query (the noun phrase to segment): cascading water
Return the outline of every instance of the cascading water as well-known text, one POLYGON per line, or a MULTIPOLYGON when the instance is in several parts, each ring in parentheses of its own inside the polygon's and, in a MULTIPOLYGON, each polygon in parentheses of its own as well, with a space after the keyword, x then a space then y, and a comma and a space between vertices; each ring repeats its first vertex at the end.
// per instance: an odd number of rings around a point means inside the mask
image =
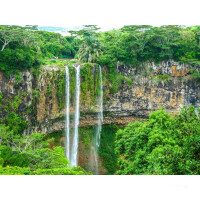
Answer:
POLYGON ((70 158, 71 163, 71 167, 73 167, 77 166, 78 162, 78 158, 77 160, 78 154, 78 147, 79 137, 78 133, 79 121, 79 117, 80 113, 79 108, 80 92, 80 65, 79 65, 75 67, 76 71, 76 98, 75 115, 75 119, 74 134, 72 147, 71 156, 71 160, 70 158))
MULTIPOLYGON (((70 167, 74 167, 78 165, 78 155, 79 133, 79 122, 80 112, 79 108, 80 98, 80 65, 76 66, 75 65, 76 75, 75 102, 74 133, 72 139, 72 143, 70 140, 70 114, 69 110, 70 104, 70 88, 69 73, 69 69, 66 65, 65 69, 66 77, 66 83, 65 81, 66 87, 66 120, 65 124, 66 142, 66 156, 67 158, 70 162, 70 167)), ((95 133, 93 150, 91 151, 93 159, 92 164, 91 162, 93 170, 92 171, 96 174, 98 174, 98 156, 97 152, 100 145, 100 139, 102 127, 103 115, 103 90, 102 75, 101 66, 99 66, 99 82, 98 80, 99 93, 97 99, 98 108, 98 112, 97 116, 98 118, 98 122, 95 133)))
POLYGON ((95 165, 95 170, 96 172, 94 173, 98 174, 99 173, 98 170, 98 163, 97 152, 100 145, 100 139, 102 127, 103 115, 103 90, 102 75, 101 66, 99 66, 99 90, 100 92, 98 98, 98 105, 99 109, 98 114, 98 123, 95 135, 95 147, 94 151, 95 165))
POLYGON ((99 77, 100 87, 99 85, 100 92, 98 100, 99 107, 98 118, 98 124, 97 131, 96 144, 97 148, 99 148, 100 142, 100 136, 102 127, 103 115, 103 88, 102 79, 102 75, 101 66, 99 66, 99 77))
POLYGON ((67 66, 65 66, 65 75, 66 81, 65 79, 66 89, 66 117, 65 126, 66 142, 66 157, 69 161, 70 159, 70 120, 69 105, 70 101, 68 100, 70 99, 69 96, 70 93, 69 88, 69 70, 67 66))

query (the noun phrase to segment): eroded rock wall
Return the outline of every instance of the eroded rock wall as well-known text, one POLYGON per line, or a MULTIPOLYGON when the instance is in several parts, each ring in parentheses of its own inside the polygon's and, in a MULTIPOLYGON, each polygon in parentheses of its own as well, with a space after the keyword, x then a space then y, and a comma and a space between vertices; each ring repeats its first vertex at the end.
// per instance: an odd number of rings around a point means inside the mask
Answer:
MULTIPOLYGON (((117 72, 133 81, 131 85, 124 80, 115 93, 110 92, 111 84, 105 78, 108 71, 107 67, 103 67, 104 101, 104 124, 127 124, 143 118, 147 118, 151 111, 156 110, 164 106, 167 112, 175 113, 179 113, 181 108, 185 105, 188 106, 193 105, 197 108, 200 104, 200 87, 196 82, 190 78, 189 70, 190 66, 185 64, 180 65, 178 62, 168 61, 170 62, 163 62, 158 65, 151 63, 145 63, 140 69, 118 64, 117 68, 117 72)), ((13 110, 12 104, 16 95, 20 100, 14 109, 28 124, 26 132, 30 133, 34 131, 46 133, 63 130, 65 125, 65 71, 64 67, 46 66, 39 71, 35 72, 26 70, 20 73, 21 79, 15 77, 18 75, 13 75, 8 79, 0 71, 0 92, 3 96, 0 115, 1 121, 5 120, 7 114, 13 110)), ((80 127, 91 126, 97 124, 97 116, 96 112, 98 108, 96 104, 95 94, 91 95, 91 90, 86 89, 94 83, 93 90, 97 87, 97 81, 96 68, 91 68, 90 70, 93 77, 88 84, 85 84, 85 88, 81 88, 80 109, 81 113, 80 118, 80 127)), ((70 98, 71 126, 73 127, 74 100, 75 90, 74 92, 75 80, 72 78, 74 75, 73 69, 71 69, 71 94, 70 98)), ((81 72, 81 84, 85 83, 88 77, 81 72)))
POLYGON ((123 84, 120 88, 118 92, 112 96, 108 102, 104 106, 104 111, 112 111, 112 112, 122 116, 132 116, 144 118, 148 117, 151 111, 156 110, 164 106, 167 112, 175 113, 179 113, 183 106, 189 106, 194 105, 197 109, 200 105, 200 88, 196 81, 191 78, 189 72, 190 66, 185 64, 180 65, 176 62, 170 61, 168 62, 164 62, 159 65, 155 65, 154 63, 147 63, 143 66, 146 70, 137 71, 136 68, 132 68, 125 66, 118 66, 118 72, 130 78, 134 82, 132 87, 127 86, 127 84, 123 84))

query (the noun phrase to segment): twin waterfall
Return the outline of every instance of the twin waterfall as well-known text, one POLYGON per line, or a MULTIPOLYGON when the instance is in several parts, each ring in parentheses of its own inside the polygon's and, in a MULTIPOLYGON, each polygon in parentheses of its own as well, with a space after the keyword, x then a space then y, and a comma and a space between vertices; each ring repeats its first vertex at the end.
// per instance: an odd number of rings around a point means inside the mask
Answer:
MULTIPOLYGON (((74 167, 78 165, 78 155, 79 135, 79 123, 80 111, 79 107, 80 101, 80 83, 81 85, 80 76, 80 65, 76 66, 75 65, 76 74, 75 103, 74 124, 74 129, 73 134, 69 133, 72 132, 70 128, 70 75, 68 66, 65 66, 65 70, 66 82, 65 80, 66 88, 66 116, 65 125, 66 145, 66 157, 70 162, 70 167, 74 167)), ((98 109, 99 109, 97 114, 98 120, 97 129, 96 127, 94 142, 94 152, 93 152, 95 160, 94 159, 95 165, 95 173, 98 174, 98 158, 97 153, 100 143, 100 138, 102 126, 103 116, 103 92, 102 75, 101 66, 99 66, 99 86, 98 102, 97 100, 98 105, 98 109)))

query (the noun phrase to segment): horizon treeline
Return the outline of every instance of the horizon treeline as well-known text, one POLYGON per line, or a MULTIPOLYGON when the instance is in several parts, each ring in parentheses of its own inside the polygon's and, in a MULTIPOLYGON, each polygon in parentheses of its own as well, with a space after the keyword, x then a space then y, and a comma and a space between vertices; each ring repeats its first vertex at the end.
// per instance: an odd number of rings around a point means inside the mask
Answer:
POLYGON ((137 66, 146 61, 151 61, 158 62, 172 59, 182 63, 187 62, 198 65, 200 57, 200 26, 185 27, 172 25, 157 27, 146 25, 135 25, 125 26, 120 29, 103 32, 97 31, 100 29, 95 25, 85 25, 83 29, 79 31, 70 31, 71 36, 62 36, 62 34, 38 30, 37 26, 22 26, 0 25, 0 69, 6 71, 11 71, 24 69, 33 67, 37 67, 45 63, 44 60, 57 58, 62 59, 77 59, 81 62, 90 62, 105 65, 110 68, 115 68, 117 61, 130 66, 137 66))

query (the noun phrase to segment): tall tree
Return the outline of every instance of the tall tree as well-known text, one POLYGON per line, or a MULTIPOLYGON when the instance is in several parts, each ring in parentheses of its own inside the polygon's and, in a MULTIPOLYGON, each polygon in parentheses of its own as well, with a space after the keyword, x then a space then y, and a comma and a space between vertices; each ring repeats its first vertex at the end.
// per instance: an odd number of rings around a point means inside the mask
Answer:
POLYGON ((96 31, 100 29, 95 25, 85 25, 83 29, 78 32, 78 35, 82 38, 83 42, 78 52, 78 56, 80 61, 89 62, 97 62, 98 57, 99 57, 102 52, 103 47, 98 39, 96 31))
POLYGON ((91 36, 90 36, 86 38, 85 39, 85 40, 81 47, 80 48, 78 52, 78 56, 80 61, 89 62, 96 62, 98 58, 102 52, 102 48, 103 48, 100 42, 95 37, 91 36))
POLYGON ((14 42, 12 41, 17 41, 21 42, 25 45, 29 44, 31 40, 32 41, 35 40, 34 34, 33 33, 36 29, 35 27, 25 26, 27 27, 16 26, 6 25, 2 25, 4 26, 0 26, 0 40, 2 43, 1 51, 3 51, 9 43, 14 42))

